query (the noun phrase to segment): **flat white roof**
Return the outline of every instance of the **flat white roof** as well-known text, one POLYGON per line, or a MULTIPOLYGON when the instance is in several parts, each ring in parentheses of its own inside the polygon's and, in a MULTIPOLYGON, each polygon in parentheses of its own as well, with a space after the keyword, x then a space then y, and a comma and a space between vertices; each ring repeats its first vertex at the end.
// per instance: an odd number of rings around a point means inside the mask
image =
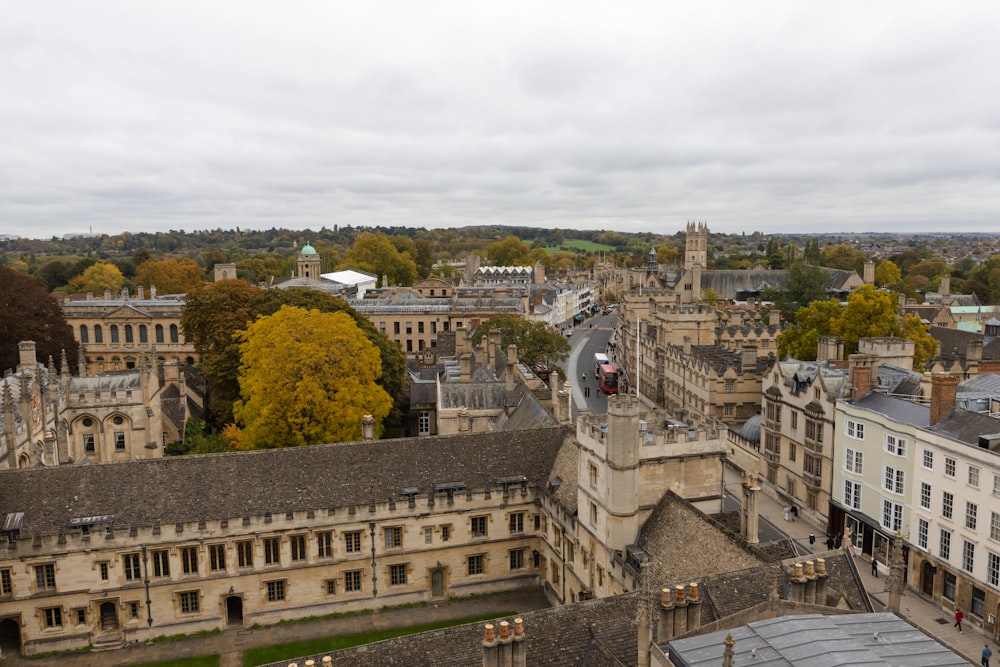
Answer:
POLYGON ((347 285, 354 285, 377 280, 376 277, 365 273, 352 270, 345 270, 335 272, 320 274, 323 279, 332 281, 347 285))

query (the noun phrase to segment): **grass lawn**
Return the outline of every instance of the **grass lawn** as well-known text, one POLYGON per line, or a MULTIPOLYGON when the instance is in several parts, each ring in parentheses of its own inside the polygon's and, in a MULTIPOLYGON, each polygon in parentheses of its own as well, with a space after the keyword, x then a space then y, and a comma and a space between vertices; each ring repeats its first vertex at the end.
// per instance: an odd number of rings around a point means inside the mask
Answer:
POLYGON ((415 626, 395 628, 337 637, 330 637, 260 648, 250 649, 244 652, 243 664, 249 666, 267 664, 312 655, 330 652, 355 646, 381 641, 387 639, 459 625, 509 616, 516 612, 505 612, 496 614, 443 621, 415 626))
POLYGON ((194 657, 151 663, 143 663, 137 667, 217 667, 220 663, 220 655, 214 653, 214 655, 194 657))
POLYGON ((552 254, 561 251, 582 251, 586 252, 613 251, 615 247, 581 239, 571 239, 565 241, 561 246, 548 246, 543 248, 547 253, 552 254))

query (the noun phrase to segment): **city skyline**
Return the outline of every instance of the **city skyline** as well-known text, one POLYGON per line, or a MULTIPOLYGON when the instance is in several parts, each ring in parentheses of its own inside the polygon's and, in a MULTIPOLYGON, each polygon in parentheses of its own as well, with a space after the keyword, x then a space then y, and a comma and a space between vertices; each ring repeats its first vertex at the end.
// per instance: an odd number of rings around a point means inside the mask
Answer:
POLYGON ((822 8, 791 3, 624 3, 473 4, 448 2, 344 4, 307 2, 287 7, 225 2, 138 5, 115 1, 64 5, 45 2, 13 6, 0 28, 0 146, 0 233, 40 238, 68 234, 235 228, 317 228, 334 225, 448 227, 492 224, 673 233, 688 220, 706 220, 717 232, 1000 232, 1000 95, 988 82, 1000 50, 994 39, 1000 8, 988 3, 969 3, 948 14, 932 3, 841 4, 822 8))

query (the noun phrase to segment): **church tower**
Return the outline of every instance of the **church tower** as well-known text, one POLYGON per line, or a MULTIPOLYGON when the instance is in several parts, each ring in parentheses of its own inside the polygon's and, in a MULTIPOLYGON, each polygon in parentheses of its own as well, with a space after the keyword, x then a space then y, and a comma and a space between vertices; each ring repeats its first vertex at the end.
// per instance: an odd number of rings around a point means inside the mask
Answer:
POLYGON ((658 261, 655 247, 651 247, 649 251, 646 272, 647 276, 658 274, 658 261))
POLYGON ((321 266, 320 257, 314 247, 307 243, 301 250, 299 255, 297 264, 298 268, 298 277, 307 279, 314 282, 320 282, 321 266))
POLYGON ((688 222, 686 230, 685 269, 689 271, 698 266, 705 270, 708 266, 708 230, 707 223, 700 222, 696 223, 688 222))

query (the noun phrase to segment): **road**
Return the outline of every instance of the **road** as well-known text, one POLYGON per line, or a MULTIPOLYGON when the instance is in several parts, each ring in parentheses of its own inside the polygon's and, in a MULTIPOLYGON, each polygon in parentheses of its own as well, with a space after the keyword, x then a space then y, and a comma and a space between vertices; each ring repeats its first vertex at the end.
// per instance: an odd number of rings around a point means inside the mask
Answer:
POLYGON ((607 398, 598 388, 593 366, 593 355, 598 352, 606 354, 609 341, 613 332, 617 318, 617 312, 611 314, 594 316, 575 328, 571 341, 572 347, 566 366, 569 381, 572 385, 573 403, 573 416, 574 420, 582 410, 587 409, 593 414, 605 414, 607 410, 607 398), (584 391, 587 386, 590 390, 590 397, 586 396, 584 391), (587 375, 586 383, 582 382, 582 376, 585 371, 587 375))

